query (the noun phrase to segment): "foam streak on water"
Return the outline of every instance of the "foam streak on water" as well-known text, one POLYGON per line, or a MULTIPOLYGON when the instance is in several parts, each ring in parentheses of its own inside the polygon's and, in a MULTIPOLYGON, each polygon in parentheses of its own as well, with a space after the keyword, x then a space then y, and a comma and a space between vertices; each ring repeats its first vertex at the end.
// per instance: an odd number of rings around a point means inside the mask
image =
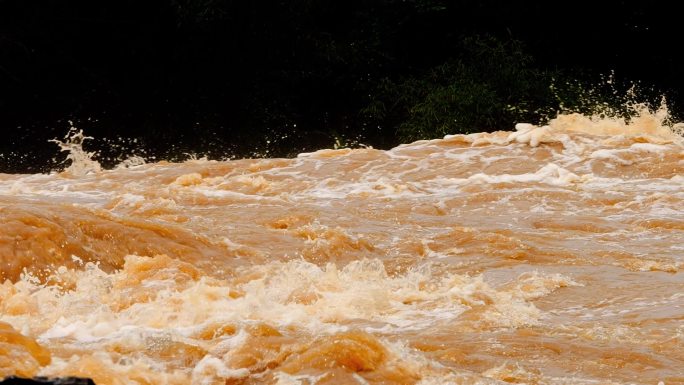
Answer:
POLYGON ((630 122, 564 114, 543 127, 519 124, 514 132, 462 135, 404 145, 391 150, 325 150, 284 159, 139 164, 103 171, 77 146, 69 170, 48 175, 0 175, 0 338, 0 375, 92 376, 98 384, 626 384, 684 384, 684 148, 681 137, 662 124, 663 116, 644 112, 630 122))

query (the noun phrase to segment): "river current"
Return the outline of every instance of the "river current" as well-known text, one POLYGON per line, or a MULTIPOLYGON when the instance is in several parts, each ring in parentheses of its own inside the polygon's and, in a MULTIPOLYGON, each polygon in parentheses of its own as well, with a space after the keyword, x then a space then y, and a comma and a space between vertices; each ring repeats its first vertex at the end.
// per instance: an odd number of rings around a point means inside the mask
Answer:
POLYGON ((656 113, 644 112, 629 122, 574 114, 560 115, 547 126, 517 125, 515 131, 459 135, 408 144, 384 151, 369 148, 322 150, 291 159, 191 160, 181 163, 126 164, 104 171, 76 145, 71 147, 73 164, 61 173, 26 175, 0 174, 0 338, 0 376, 90 376, 98 385, 139 384, 648 384, 684 384, 684 139, 656 113))

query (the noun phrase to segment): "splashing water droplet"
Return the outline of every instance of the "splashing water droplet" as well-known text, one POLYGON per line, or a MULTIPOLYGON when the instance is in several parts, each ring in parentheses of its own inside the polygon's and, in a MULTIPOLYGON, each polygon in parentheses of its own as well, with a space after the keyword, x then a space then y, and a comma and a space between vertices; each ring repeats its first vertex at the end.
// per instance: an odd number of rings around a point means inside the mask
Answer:
POLYGON ((84 150, 82 145, 87 140, 93 139, 93 137, 83 135, 83 130, 78 129, 72 125, 62 141, 55 139, 49 141, 57 144, 62 152, 68 152, 66 161, 72 161, 64 171, 72 174, 76 176, 81 176, 102 171, 100 163, 93 159, 95 152, 89 152, 84 150))

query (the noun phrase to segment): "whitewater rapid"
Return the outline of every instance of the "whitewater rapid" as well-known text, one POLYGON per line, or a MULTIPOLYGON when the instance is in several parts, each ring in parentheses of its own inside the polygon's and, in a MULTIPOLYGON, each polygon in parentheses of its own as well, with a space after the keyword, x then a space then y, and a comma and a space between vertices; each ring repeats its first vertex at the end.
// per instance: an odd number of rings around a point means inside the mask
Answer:
POLYGON ((100 384, 634 384, 683 384, 684 376, 684 141, 659 113, 643 113, 630 121, 563 114, 545 126, 517 124, 516 131, 459 135, 402 145, 391 150, 361 149, 320 150, 291 159, 193 160, 182 163, 128 163, 114 170, 102 170, 79 145, 70 147, 73 163, 66 171, 32 175, 0 175, 0 375, 88 376, 100 384))

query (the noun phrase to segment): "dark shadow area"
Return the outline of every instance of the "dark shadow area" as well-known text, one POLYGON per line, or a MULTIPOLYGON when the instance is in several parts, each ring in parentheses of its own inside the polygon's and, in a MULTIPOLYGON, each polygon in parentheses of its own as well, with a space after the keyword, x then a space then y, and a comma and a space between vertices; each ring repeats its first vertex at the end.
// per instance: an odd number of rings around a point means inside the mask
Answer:
POLYGON ((557 3, 527 1, 365 0, 334 1, 328 0, 256 1, 212 0, 89 1, 79 0, 0 0, 0 127, 4 136, 0 146, 0 172, 42 172, 55 168, 58 148, 47 140, 65 136, 71 121, 95 139, 90 145, 107 167, 134 153, 153 159, 179 160, 192 153, 217 158, 290 155, 323 147, 363 144, 384 148, 409 140, 448 133, 511 129, 516 120, 538 121, 558 109, 557 95, 549 92, 551 82, 566 79, 590 84, 611 71, 625 84, 639 80, 651 99, 666 93, 672 105, 679 107, 684 79, 675 59, 680 32, 674 7, 641 2, 573 2, 560 9, 557 3))

